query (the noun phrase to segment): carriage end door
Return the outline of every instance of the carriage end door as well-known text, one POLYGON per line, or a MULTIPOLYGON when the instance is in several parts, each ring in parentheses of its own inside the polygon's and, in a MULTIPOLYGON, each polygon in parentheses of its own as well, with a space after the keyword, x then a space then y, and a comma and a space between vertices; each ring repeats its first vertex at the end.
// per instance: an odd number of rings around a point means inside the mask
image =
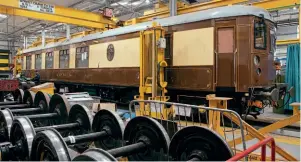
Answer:
POLYGON ((215 31, 216 35, 215 52, 215 78, 216 86, 219 87, 236 87, 236 66, 235 68, 237 50, 236 47, 235 40, 236 34, 235 21, 218 21, 220 22, 216 22, 216 26, 215 31))

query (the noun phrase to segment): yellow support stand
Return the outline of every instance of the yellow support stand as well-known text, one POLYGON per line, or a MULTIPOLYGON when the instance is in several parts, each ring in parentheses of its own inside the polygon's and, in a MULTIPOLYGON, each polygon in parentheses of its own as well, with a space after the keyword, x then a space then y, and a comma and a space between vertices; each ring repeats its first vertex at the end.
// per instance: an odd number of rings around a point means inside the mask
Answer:
POLYGON ((22 55, 19 53, 22 51, 18 50, 18 52, 14 58, 14 62, 13 62, 15 66, 13 70, 13 75, 16 76, 18 75, 16 74, 20 74, 22 70, 22 55))
MULTIPOLYGON (((154 22, 151 27, 145 30, 140 32, 140 79, 139 96, 135 96, 135 100, 146 100, 161 101, 165 102, 169 100, 170 97, 165 95, 167 92, 166 88, 168 84, 165 80, 165 69, 168 65, 165 59, 165 48, 166 44, 164 36, 165 36, 165 32, 164 28, 158 25, 154 22)), ((141 102, 139 105, 139 109, 134 109, 137 116, 145 115, 150 116, 154 118, 164 119, 168 119, 173 116, 174 113, 173 108, 166 108, 164 104, 146 103, 141 102)))
POLYGON ((300 113, 300 111, 301 103, 295 102, 289 105, 293 107, 293 115, 301 114, 300 113))
MULTIPOLYGON (((253 127, 244 121, 243 120, 243 125, 244 129, 248 131, 248 135, 245 136, 245 141, 255 138, 259 140, 264 140, 265 138, 265 134, 273 131, 277 129, 282 128, 293 123, 300 121, 300 112, 299 108, 301 104, 299 103, 292 103, 291 106, 293 106, 293 111, 294 115, 289 118, 284 119, 275 123, 265 127, 258 130, 253 127)), ((231 99, 232 98, 216 97, 214 96, 216 95, 207 95, 206 99, 209 101, 209 107, 216 108, 227 109, 227 101, 231 99)), ((222 135, 220 127, 220 112, 216 111, 209 111, 209 128, 210 128, 215 131, 222 135)), ((284 158, 289 161, 297 161, 297 159, 281 148, 276 145, 275 148, 276 148, 276 152, 284 158)), ((229 113, 223 113, 223 115, 232 120, 235 124, 240 125, 239 119, 234 115, 229 113)), ((241 137, 240 137, 236 139, 228 142, 229 145, 232 146, 240 144, 242 141, 241 137)), ((250 154, 249 157, 252 157, 253 160, 260 160, 260 155, 254 154, 250 154)), ((271 145, 269 142, 268 146, 271 147, 271 145)))
MULTIPOLYGON (((233 99, 231 98, 221 97, 217 97, 214 95, 207 95, 206 98, 209 102, 209 107, 214 108, 227 109, 227 101, 233 99)), ((215 111, 209 110, 209 128, 217 132, 221 135, 223 135, 222 131, 220 127, 220 120, 221 118, 220 113, 219 111, 215 111)))
MULTIPOLYGON (((278 121, 274 123, 262 128, 258 130, 259 133, 264 134, 270 133, 278 129, 280 129, 284 127, 288 126, 294 123, 296 123, 300 121, 300 111, 299 109, 300 105, 300 103, 296 103, 296 102, 289 105, 293 107, 293 115, 289 117, 278 121)), ((236 139, 230 142, 231 145, 236 144, 240 144, 242 142, 241 139, 236 139)), ((245 138, 245 140, 250 140, 254 138, 250 135, 247 135, 245 138)))

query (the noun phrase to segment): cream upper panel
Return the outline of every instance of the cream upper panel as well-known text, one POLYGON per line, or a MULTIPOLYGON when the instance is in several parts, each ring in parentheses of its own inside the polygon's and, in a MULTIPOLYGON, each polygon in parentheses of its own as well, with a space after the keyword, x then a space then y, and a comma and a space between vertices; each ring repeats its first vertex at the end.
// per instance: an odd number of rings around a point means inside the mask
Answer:
POLYGON ((35 69, 35 55, 31 55, 31 65, 32 63, 31 68, 31 69, 35 69))
POLYGON ((41 62, 42 60, 41 65, 41 69, 45 69, 45 62, 46 64, 45 59, 46 53, 42 53, 42 58, 41 62))
POLYGON ((120 67, 139 67, 140 61, 139 63, 140 53, 140 39, 138 38, 132 38, 130 39, 122 40, 111 42, 103 43, 92 45, 90 46, 89 53, 89 68, 93 68, 120 67), (113 44, 114 48, 114 57, 112 61, 107 60, 107 49, 109 44, 113 44))
POLYGON ((53 59, 54 57, 53 62, 53 69, 58 69, 59 67, 59 51, 54 51, 53 56, 54 54, 53 59))
POLYGON ((69 68, 75 68, 75 60, 76 48, 71 48, 69 52, 69 68))
POLYGON ((214 63, 214 29, 215 28, 211 27, 210 28, 206 28, 184 31, 176 32, 174 33, 173 46, 173 65, 176 66, 192 66, 213 65, 214 63))

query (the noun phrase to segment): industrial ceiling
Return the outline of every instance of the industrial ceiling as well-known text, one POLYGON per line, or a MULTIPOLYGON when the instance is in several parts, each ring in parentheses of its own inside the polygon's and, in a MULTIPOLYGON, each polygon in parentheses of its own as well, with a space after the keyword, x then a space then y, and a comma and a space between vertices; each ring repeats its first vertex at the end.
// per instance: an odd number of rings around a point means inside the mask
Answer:
MULTIPOLYGON (((16 49, 23 46, 24 36, 28 37, 28 42, 29 44, 37 39, 41 34, 42 29, 44 29, 46 33, 46 38, 52 38, 61 37, 66 35, 66 28, 65 24, 33 19, 19 16, 15 16, 0 14, 0 48, 16 49)), ((143 16, 143 12, 154 8, 154 4, 159 2, 155 0, 39 0, 40 2, 45 3, 62 6, 70 8, 74 8, 91 12, 99 13, 99 10, 105 7, 110 7, 114 9, 114 16, 115 16, 122 20, 126 20, 137 17, 143 16)), ((287 26, 293 30, 289 32, 285 30, 280 30, 279 36, 283 35, 284 38, 290 37, 289 35, 296 35, 299 22, 299 9, 295 8, 289 8, 291 9, 277 10, 270 13, 274 16, 274 20, 278 22, 278 26, 283 26, 287 29, 287 26)), ((71 25, 71 33, 74 33, 86 30, 89 28, 71 25)), ((184 0, 185 3, 203 3, 211 0, 184 0)), ((252 3, 259 0, 251 0, 247 3, 252 3)), ((166 0, 161 2, 166 4, 169 2, 166 0)))

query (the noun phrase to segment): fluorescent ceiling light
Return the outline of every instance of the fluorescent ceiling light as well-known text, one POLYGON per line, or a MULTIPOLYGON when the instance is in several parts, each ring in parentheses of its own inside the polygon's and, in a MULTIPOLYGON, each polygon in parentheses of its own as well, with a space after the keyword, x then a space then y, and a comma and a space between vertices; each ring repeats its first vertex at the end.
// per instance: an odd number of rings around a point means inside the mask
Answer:
POLYGON ((0 13, 0 18, 4 18, 2 19, 7 18, 7 15, 1 14, 0 13))
POLYGON ((113 3, 110 5, 112 6, 125 5, 127 5, 129 3, 126 1, 123 2, 113 3))
POLYGON ((135 1, 137 2, 134 2, 131 4, 135 6, 140 4, 142 2, 139 1, 135 1))
POLYGON ((127 2, 119 2, 120 5, 127 5, 129 3, 127 2))

